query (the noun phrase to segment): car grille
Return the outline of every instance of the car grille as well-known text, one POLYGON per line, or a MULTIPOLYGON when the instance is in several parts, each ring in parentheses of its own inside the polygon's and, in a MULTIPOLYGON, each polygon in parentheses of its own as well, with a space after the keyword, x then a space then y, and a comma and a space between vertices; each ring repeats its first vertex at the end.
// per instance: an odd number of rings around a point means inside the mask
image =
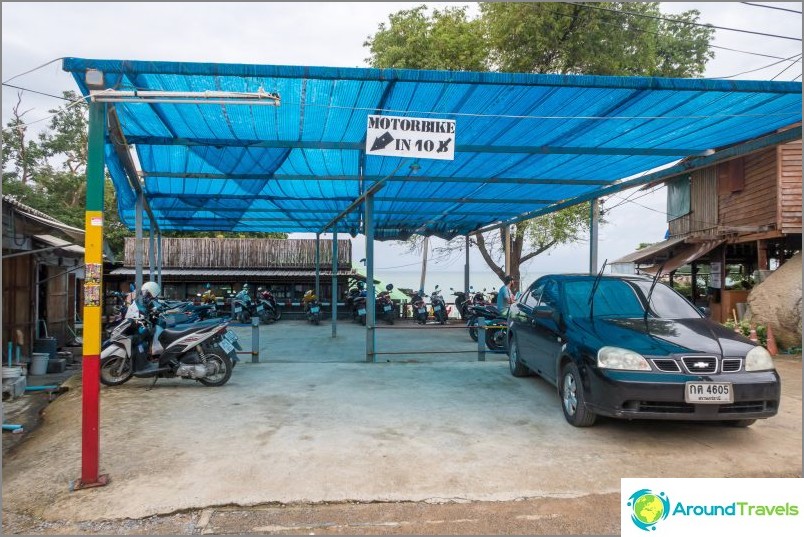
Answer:
POLYGON ((675 360, 671 359, 654 359, 653 362, 654 366, 659 370, 665 372, 681 372, 680 368, 678 364, 675 360))
POLYGON ((741 370, 742 363, 742 359, 723 359, 721 366, 721 372, 736 372, 741 370))
POLYGON ((697 374, 709 374, 717 372, 717 358, 713 356, 687 356, 682 358, 685 367, 690 373, 697 374))

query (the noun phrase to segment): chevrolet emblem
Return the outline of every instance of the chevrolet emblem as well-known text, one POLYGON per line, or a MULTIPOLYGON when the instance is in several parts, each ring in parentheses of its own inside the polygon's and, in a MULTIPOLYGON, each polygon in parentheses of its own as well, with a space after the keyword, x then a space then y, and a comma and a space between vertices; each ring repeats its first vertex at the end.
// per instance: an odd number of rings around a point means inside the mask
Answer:
POLYGON ((709 367, 709 364, 705 362, 697 362, 693 364, 694 369, 695 368, 705 368, 709 367))

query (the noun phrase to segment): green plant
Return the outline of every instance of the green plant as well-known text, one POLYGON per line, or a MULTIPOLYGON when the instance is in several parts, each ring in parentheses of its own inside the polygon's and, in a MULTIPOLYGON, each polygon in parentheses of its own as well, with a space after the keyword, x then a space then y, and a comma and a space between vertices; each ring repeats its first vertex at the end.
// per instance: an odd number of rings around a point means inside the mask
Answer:
POLYGON ((734 320, 730 319, 723 323, 724 326, 731 330, 735 330, 736 327, 739 327, 739 332, 746 337, 750 337, 752 326, 756 331, 756 335, 759 343, 763 346, 767 346, 767 327, 764 325, 752 325, 749 321, 743 320, 736 324, 734 320))

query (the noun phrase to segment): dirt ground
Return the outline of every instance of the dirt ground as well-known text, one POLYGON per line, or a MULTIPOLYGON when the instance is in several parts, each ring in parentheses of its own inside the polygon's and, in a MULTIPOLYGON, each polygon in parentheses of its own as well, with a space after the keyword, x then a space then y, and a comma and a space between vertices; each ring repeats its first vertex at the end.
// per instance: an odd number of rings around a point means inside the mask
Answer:
MULTIPOLYGON (((480 362, 471 360, 368 364, 339 362, 303 363, 278 360, 284 353, 273 347, 272 359, 259 364, 242 363, 227 386, 213 391, 182 380, 161 382, 152 390, 144 379, 102 390, 101 472, 111 474, 109 486, 70 493, 68 483, 80 474, 81 378, 45 409, 42 423, 3 459, 3 533, 37 535, 104 534, 516 534, 543 535, 620 533, 620 477, 642 477, 647 466, 653 477, 802 477, 801 356, 782 356, 776 361, 784 385, 780 414, 746 429, 707 424, 605 420, 591 429, 577 429, 565 424, 554 388, 538 378, 514 379, 503 356, 480 362)), ((430 336, 443 345, 463 343, 458 333, 430 331, 416 335, 418 345, 430 336)), ((309 356, 325 343, 306 338, 303 350, 309 356)), ((313 329, 288 322, 282 331, 313 329)))
POLYGON ((66 521, 41 521, 25 515, 3 514, 3 532, 9 534, 69 535, 79 534, 96 535, 182 535, 215 534, 220 535, 269 534, 346 535, 404 534, 409 535, 576 535, 584 534, 615 535, 620 533, 620 494, 604 494, 569 498, 551 498, 498 502, 451 502, 438 504, 419 502, 332 503, 316 504, 264 505, 249 507, 233 506, 190 510, 185 512, 133 520, 91 521, 77 523, 66 521))

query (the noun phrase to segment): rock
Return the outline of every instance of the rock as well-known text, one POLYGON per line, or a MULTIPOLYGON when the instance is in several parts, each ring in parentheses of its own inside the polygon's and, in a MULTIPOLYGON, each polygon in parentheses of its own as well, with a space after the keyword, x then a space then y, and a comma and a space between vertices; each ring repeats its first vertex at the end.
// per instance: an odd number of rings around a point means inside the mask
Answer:
POLYGON ((800 251, 776 270, 759 285, 755 286, 748 296, 748 303, 750 307, 749 321, 753 324, 771 325, 779 349, 784 349, 801 346, 802 342, 802 259, 800 251))

